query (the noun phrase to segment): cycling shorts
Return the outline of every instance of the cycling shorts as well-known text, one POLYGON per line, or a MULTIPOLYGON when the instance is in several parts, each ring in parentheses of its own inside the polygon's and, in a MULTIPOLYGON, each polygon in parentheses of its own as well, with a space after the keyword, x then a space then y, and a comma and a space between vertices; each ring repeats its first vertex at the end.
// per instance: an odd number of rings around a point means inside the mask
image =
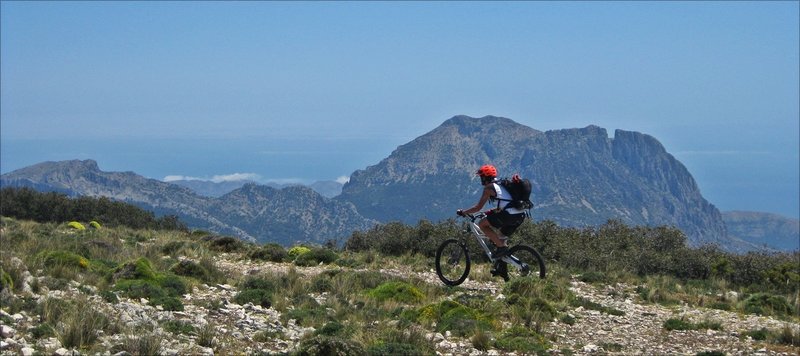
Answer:
POLYGON ((509 236, 514 233, 519 226, 524 222, 526 213, 514 214, 510 214, 504 210, 503 211, 491 213, 486 218, 492 227, 499 229, 504 236, 509 236))

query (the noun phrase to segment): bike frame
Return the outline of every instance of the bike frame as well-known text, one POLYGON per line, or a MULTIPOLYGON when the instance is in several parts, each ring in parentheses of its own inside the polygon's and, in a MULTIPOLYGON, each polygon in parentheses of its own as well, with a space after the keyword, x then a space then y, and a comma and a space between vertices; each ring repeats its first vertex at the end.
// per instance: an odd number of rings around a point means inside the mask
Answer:
MULTIPOLYGON (((493 255, 487 241, 489 237, 485 235, 478 225, 477 221, 479 221, 486 217, 486 213, 479 213, 475 215, 468 214, 464 215, 470 219, 469 228, 467 232, 471 232, 474 236, 492 263, 493 263, 497 260, 493 255)), ((528 268, 527 264, 521 261, 512 255, 502 257, 503 261, 514 266, 519 269, 528 268)))

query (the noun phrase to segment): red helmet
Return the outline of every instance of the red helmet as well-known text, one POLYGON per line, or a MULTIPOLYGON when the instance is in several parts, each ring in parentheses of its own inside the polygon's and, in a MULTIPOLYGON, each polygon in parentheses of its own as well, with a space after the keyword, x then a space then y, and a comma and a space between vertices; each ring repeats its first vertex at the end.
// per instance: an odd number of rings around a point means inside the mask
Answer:
POLYGON ((493 177, 491 178, 497 177, 497 170, 494 166, 490 165, 482 165, 476 173, 478 175, 482 177, 493 177))

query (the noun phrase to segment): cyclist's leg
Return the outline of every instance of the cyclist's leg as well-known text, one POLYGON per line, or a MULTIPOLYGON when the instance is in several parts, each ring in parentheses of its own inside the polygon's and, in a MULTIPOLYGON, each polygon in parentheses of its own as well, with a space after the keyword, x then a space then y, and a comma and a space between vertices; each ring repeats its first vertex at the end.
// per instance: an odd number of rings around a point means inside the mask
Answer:
POLYGON ((492 242, 495 246, 500 247, 506 246, 505 240, 501 239, 499 235, 495 229, 496 228, 492 222, 491 216, 497 214, 493 214, 488 217, 484 219, 479 222, 479 227, 484 233, 492 242))

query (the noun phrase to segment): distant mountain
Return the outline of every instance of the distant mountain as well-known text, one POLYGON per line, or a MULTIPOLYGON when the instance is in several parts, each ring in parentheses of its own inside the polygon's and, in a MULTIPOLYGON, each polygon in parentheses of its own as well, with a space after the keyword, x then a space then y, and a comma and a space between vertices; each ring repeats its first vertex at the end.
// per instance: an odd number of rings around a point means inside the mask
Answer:
POLYGON ((247 184, 218 198, 200 196, 188 188, 140 176, 132 172, 102 172, 94 160, 45 162, 8 173, 0 176, 0 187, 28 187, 41 191, 57 191, 73 196, 103 196, 130 203, 155 212, 159 215, 174 214, 191 227, 240 237, 245 240, 289 244, 302 240, 322 243, 328 240, 348 237, 352 231, 369 227, 375 223, 359 215, 350 203, 329 200, 308 188, 291 187, 280 190, 268 187, 247 184))
POLYGON ((780 215, 767 213, 742 211, 722 212, 723 219, 725 222, 729 236, 752 243, 757 246, 765 246, 771 249, 787 251, 795 251, 800 250, 800 220, 785 217, 780 215))
MULTIPOLYGON (((566 226, 599 225, 613 218, 632 225, 666 225, 681 228, 692 245, 715 243, 731 251, 745 251, 775 245, 772 237, 781 236, 786 224, 775 219, 731 217, 726 218, 733 234, 728 236, 722 214, 703 197, 689 171, 653 137, 637 132, 617 130, 611 138, 605 129, 596 126, 542 132, 505 118, 455 116, 429 132, 399 147, 379 163, 354 172, 344 187, 332 182, 313 184, 318 191, 328 190, 324 196, 307 187, 295 186, 280 189, 249 183, 238 186, 192 188, 145 178, 130 172, 102 172, 94 161, 45 162, 0 176, 0 186, 28 186, 41 191, 58 191, 73 195, 104 196, 133 203, 160 214, 176 214, 190 226, 264 242, 271 241, 288 244, 298 241, 320 242, 349 236, 352 231, 369 227, 378 222, 400 221, 413 224, 422 219, 433 221, 453 217, 456 209, 470 207, 477 201, 482 187, 473 172, 482 164, 493 163, 504 177, 517 173, 532 180, 535 220, 549 219, 566 226)), ((795 226, 786 236, 797 236, 795 226)))
POLYGON ((323 196, 329 198, 333 198, 341 194, 343 184, 336 181, 317 181, 308 186, 323 196))
POLYGON ((471 207, 478 199, 481 187, 473 172, 482 164, 491 163, 498 167, 500 175, 507 176, 518 173, 531 179, 533 184, 533 216, 538 220, 549 219, 566 226, 598 225, 614 218, 633 225, 667 225, 680 227, 692 244, 717 243, 724 246, 732 241, 727 236, 720 212, 703 198, 691 174, 655 138, 641 133, 617 130, 611 139, 605 129, 596 126, 542 132, 517 123, 509 119, 489 116, 481 118, 458 116, 444 122, 441 126, 396 149, 391 155, 376 165, 354 172, 337 200, 353 202, 362 215, 380 221, 397 220, 413 224, 422 218, 436 220, 454 216, 455 209, 471 207))
MULTIPOLYGON (((220 197, 237 189, 247 184, 256 184, 256 182, 244 180, 216 182, 205 180, 190 179, 192 180, 175 180, 167 182, 188 188, 200 195, 208 197, 220 197)), ((317 181, 308 186, 318 193, 328 198, 332 198, 340 194, 343 184, 333 181, 317 181)), ((267 183, 263 185, 278 189, 282 189, 288 187, 300 185, 301 184, 287 184, 267 183)))
POLYGON ((194 192, 199 195, 207 197, 220 197, 249 183, 255 183, 247 180, 230 181, 216 182, 205 180, 189 179, 191 180, 177 180, 167 181, 170 183, 191 189, 194 192))
POLYGON ((208 209, 210 214, 229 224, 234 224, 246 231, 259 231, 259 241, 280 241, 288 244, 300 241, 309 241, 324 242, 323 238, 330 239, 347 238, 353 230, 366 230, 376 223, 362 217, 351 203, 337 201, 326 198, 308 187, 302 186, 292 186, 282 189, 277 189, 262 185, 248 184, 219 198, 208 209))

